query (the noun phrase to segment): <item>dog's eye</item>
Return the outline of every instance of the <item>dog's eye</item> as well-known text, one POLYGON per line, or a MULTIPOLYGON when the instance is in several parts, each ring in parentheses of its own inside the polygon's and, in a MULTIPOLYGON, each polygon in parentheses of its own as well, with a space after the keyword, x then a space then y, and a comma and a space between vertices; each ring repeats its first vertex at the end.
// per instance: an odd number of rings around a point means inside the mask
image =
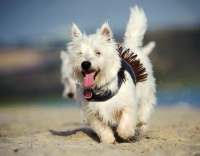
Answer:
POLYGON ((83 52, 78 52, 77 55, 81 55, 82 53, 83 52))
POLYGON ((97 51, 96 54, 98 56, 100 56, 101 53, 97 51))

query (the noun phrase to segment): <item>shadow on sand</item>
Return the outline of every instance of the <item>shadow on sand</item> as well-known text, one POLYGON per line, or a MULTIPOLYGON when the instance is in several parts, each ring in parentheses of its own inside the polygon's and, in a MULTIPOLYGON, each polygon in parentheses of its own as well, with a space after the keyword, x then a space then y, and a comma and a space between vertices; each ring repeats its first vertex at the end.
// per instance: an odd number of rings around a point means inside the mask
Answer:
POLYGON ((69 131, 60 131, 50 130, 50 131, 52 134, 53 135, 68 137, 69 136, 74 135, 78 132, 82 132, 86 134, 86 135, 92 139, 97 142, 100 142, 100 140, 96 133, 90 128, 88 128, 82 127, 84 128, 79 128, 69 131))
MULTIPOLYGON (((85 127, 79 128, 73 130, 65 131, 60 131, 50 130, 51 134, 53 135, 62 136, 66 137, 74 135, 79 132, 81 132, 85 134, 89 137, 95 141, 99 143, 101 142, 98 136, 97 135, 91 128, 87 127, 89 125, 85 125, 85 127)), ((136 131, 136 136, 135 136, 128 140, 125 140, 121 138, 116 134, 118 133, 115 133, 115 137, 117 142, 120 143, 126 143, 124 142, 128 143, 127 142, 131 143, 136 142, 142 139, 140 138, 139 140, 139 137, 136 131)), ((75 125, 79 125, 80 127, 80 124, 76 123, 69 123, 75 125)), ((115 128, 113 128, 114 133, 115 132, 115 128)), ((146 139, 149 139, 149 137, 146 137, 146 139)))

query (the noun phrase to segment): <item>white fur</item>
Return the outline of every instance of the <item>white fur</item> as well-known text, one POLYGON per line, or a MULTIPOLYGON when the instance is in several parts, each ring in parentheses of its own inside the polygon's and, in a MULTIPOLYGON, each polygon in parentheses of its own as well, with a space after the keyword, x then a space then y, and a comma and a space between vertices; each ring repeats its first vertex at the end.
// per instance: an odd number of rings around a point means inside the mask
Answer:
POLYGON ((142 42, 147 25, 146 22, 147 21, 146 18, 144 11, 136 6, 134 8, 130 8, 131 13, 130 16, 129 21, 126 28, 125 36, 124 40, 124 44, 130 47, 133 47, 137 48, 141 46, 142 46, 142 42))
POLYGON ((133 51, 136 55, 137 53, 137 58, 140 59, 146 69, 148 76, 148 77, 147 81, 145 81, 136 85, 136 94, 138 101, 138 109, 139 107, 137 119, 138 120, 138 124, 143 125, 141 124, 146 124, 150 118, 150 116, 156 103, 155 93, 156 91, 155 79, 153 76, 153 72, 151 63, 149 59, 146 54, 143 53, 141 48, 138 46, 142 46, 142 42, 144 34, 146 30, 146 17, 143 10, 139 9, 136 5, 135 7, 130 9, 131 13, 130 18, 127 25, 126 30, 124 41, 124 45, 126 48, 130 48, 130 51, 133 51))
POLYGON ((72 27, 72 40, 68 45, 67 50, 68 58, 68 62, 66 66, 68 66, 68 73, 75 81, 77 85, 77 100, 87 119, 93 129, 97 134, 102 142, 111 143, 115 143, 114 133, 112 127, 116 127, 116 131, 119 136, 124 139, 128 139, 135 135, 136 124, 144 127, 147 123, 150 117, 150 115, 156 102, 155 93, 155 81, 152 70, 152 66, 148 57, 144 54, 139 46, 141 46, 144 33, 146 29, 146 18, 144 12, 136 6, 131 9, 131 15, 127 27, 125 35, 124 46, 131 49, 135 53, 136 53, 146 69, 148 76, 146 81, 134 84, 128 72, 125 72, 126 76, 126 81, 122 85, 118 92, 117 74, 121 66, 120 60, 117 50, 116 52, 117 45, 112 37, 112 33, 108 23, 104 23, 101 28, 97 30, 96 34, 88 35, 82 33, 74 23, 72 27), (90 61, 91 63, 89 70, 98 72, 94 84, 89 88, 99 88, 103 91, 108 89, 117 94, 105 102, 88 102, 83 95, 84 88, 83 81, 84 77, 82 73, 83 71, 81 65, 83 61, 90 61))
MULTIPOLYGON (((63 97, 65 97, 75 99, 76 97, 76 86, 74 81, 67 73, 68 67, 66 65, 68 61, 67 54, 65 51, 61 51, 60 56, 62 61, 61 74, 61 82, 62 82, 64 86, 63 97), (72 97, 68 96, 71 94, 75 95, 72 97)), ((142 51, 147 55, 149 55, 152 51, 156 44, 154 41, 149 42, 146 46, 142 47, 142 51)))
POLYGON ((62 82, 64 86, 63 97, 65 97, 75 99, 76 97, 76 87, 73 79, 69 77, 68 70, 68 57, 66 52, 65 51, 61 51, 60 53, 60 57, 62 61, 61 72, 61 82, 62 82))
POLYGON ((150 42, 142 48, 142 51, 147 55, 149 55, 152 51, 156 45, 157 44, 153 41, 150 42))

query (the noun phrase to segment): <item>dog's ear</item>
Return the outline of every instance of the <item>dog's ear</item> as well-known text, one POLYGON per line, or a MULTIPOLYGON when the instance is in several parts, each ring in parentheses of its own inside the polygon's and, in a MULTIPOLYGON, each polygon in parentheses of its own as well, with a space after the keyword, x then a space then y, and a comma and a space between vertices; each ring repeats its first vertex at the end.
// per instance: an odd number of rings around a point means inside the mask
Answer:
POLYGON ((108 24, 108 22, 105 22, 102 26, 100 30, 100 35, 105 36, 107 41, 110 42, 111 42, 112 38, 112 32, 108 24))
POLYGON ((72 30, 72 34, 71 34, 73 39, 82 37, 82 33, 81 32, 77 26, 77 25, 73 23, 72 28, 71 32, 72 30))

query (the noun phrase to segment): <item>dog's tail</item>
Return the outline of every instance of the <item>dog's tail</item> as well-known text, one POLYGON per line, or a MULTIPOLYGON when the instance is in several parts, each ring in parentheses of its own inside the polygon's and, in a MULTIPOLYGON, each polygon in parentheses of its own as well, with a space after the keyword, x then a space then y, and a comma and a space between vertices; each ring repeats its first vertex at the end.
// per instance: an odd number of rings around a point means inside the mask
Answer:
POLYGON ((142 51, 147 55, 149 55, 152 51, 156 45, 156 42, 152 41, 150 42, 142 48, 142 51))
POLYGON ((146 22, 147 21, 146 18, 144 11, 136 6, 132 8, 130 8, 131 13, 130 16, 126 29, 124 40, 124 46, 132 48, 142 46, 142 42, 147 25, 146 22))

